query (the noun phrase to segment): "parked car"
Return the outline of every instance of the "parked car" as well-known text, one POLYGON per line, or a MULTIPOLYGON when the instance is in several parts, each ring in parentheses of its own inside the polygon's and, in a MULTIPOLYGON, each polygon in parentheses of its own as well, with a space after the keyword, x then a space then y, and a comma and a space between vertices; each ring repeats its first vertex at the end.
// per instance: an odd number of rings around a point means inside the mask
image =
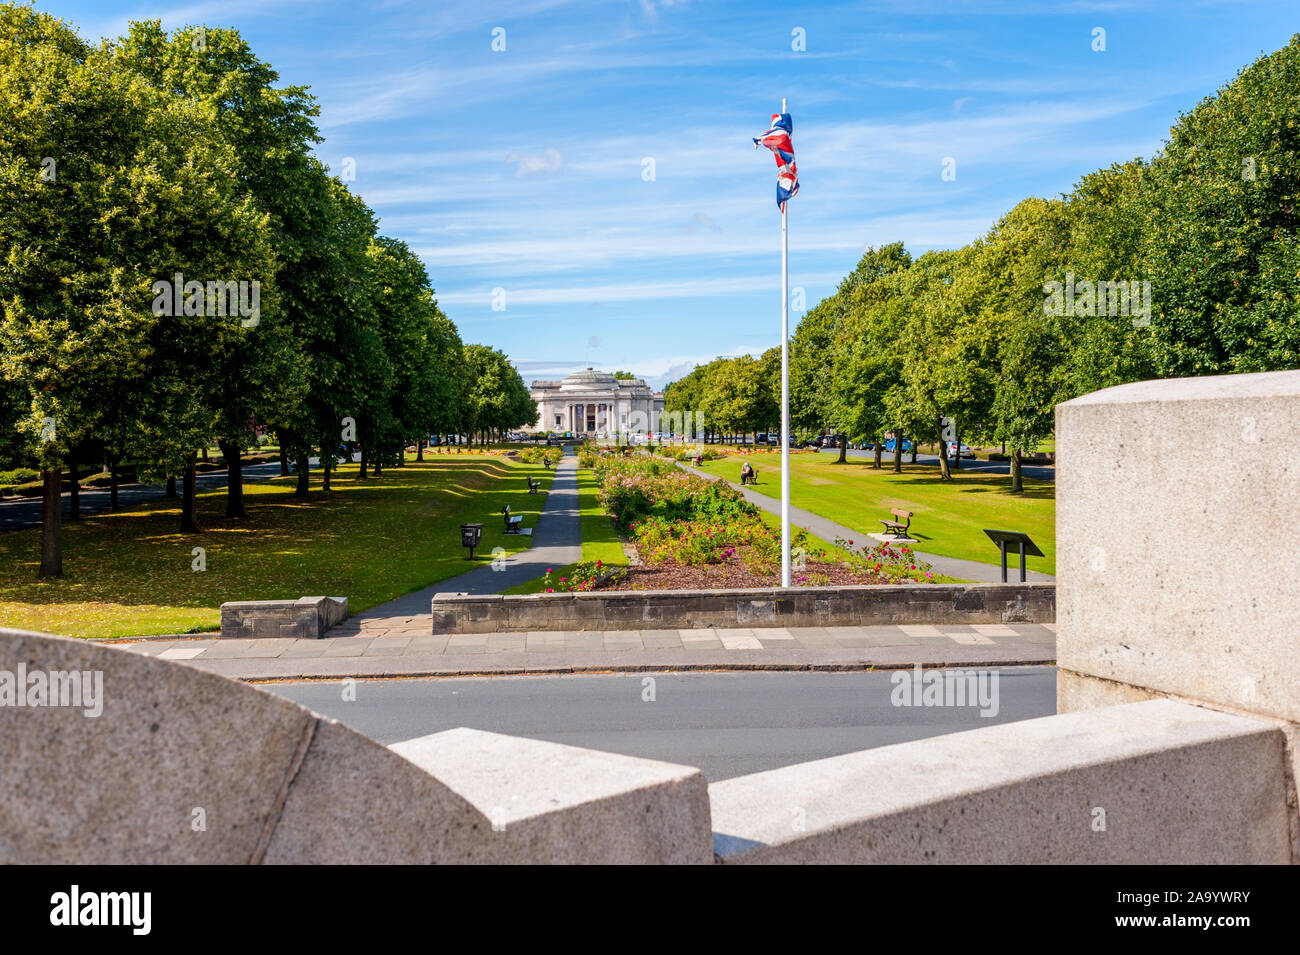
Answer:
MULTIPOLYGON (((947 456, 954 459, 958 453, 958 442, 949 442, 947 446, 947 456)), ((959 452, 962 457, 971 457, 973 453, 970 447, 964 443, 961 442, 959 452)))
MULTIPOLYGON (((895 451, 895 439, 891 438, 885 441, 883 447, 884 451, 891 453, 895 451)), ((910 452, 912 448, 912 443, 910 439, 902 438, 902 450, 905 452, 910 452)))

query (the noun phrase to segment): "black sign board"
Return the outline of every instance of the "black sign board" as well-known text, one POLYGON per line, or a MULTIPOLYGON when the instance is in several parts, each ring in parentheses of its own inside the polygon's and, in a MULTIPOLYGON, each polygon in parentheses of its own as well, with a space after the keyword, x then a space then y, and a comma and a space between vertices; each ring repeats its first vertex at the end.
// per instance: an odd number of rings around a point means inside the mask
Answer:
POLYGON ((1001 558, 1002 582, 1007 582, 1007 557, 1008 547, 1016 548, 1020 556, 1020 582, 1026 582, 1026 555, 1041 557, 1045 556, 1026 534, 1020 532, 984 529, 986 534, 1000 548, 1001 558))

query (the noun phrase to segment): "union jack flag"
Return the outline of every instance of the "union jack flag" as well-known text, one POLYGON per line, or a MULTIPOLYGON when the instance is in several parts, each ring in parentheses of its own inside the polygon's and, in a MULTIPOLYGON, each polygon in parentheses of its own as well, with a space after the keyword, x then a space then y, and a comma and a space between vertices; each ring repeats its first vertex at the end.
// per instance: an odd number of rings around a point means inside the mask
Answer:
POLYGON ((793 125, 791 117, 788 113, 772 114, 770 129, 761 137, 753 140, 755 147, 765 146, 773 152, 778 168, 778 173, 776 190, 778 207, 783 211, 787 200, 797 194, 799 188, 796 165, 792 142, 793 125))

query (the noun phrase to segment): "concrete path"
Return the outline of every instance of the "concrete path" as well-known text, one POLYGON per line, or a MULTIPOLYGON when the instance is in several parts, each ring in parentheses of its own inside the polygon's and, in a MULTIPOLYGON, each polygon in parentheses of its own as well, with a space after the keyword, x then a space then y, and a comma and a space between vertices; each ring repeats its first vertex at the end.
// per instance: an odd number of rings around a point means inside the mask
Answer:
POLYGON ((331 637, 360 636, 381 637, 397 634, 428 634, 432 632, 431 599, 438 593, 496 594, 541 576, 549 569, 557 569, 581 560, 581 531, 576 478, 577 456, 566 455, 557 465, 527 550, 489 564, 483 564, 458 576, 444 580, 358 614, 329 631, 331 637))
POLYGON ((182 662, 238 680, 278 680, 498 674, 670 670, 845 670, 875 667, 1028 665, 1055 661, 1055 624, 903 625, 840 627, 497 633, 492 634, 434 635, 428 613, 422 621, 385 629, 384 635, 333 636, 320 639, 154 639, 122 644, 132 651, 182 662))
MULTIPOLYGON (((935 573, 976 582, 1001 583, 1001 567, 996 565, 914 551, 919 558, 931 564, 935 573)), ((858 547, 870 540, 865 530, 848 528, 813 513, 790 505, 790 520, 792 525, 803 529, 832 545, 836 539, 853 540, 858 547)), ((749 501, 766 511, 780 517, 780 500, 756 492, 753 488, 726 481, 749 501)), ((1019 582, 1018 555, 1008 557, 1008 582, 1019 582)), ((1054 576, 1030 570, 1026 574, 1027 581, 1054 582, 1054 576)), ((712 480, 726 480, 704 471, 679 463, 681 467, 693 474, 712 480)))

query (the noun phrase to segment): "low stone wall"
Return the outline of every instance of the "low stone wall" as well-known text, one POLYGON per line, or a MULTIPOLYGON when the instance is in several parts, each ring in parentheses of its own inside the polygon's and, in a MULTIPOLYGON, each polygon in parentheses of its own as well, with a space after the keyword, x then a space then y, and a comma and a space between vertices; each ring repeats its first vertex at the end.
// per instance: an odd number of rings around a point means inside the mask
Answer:
POLYGON ((332 627, 348 618, 347 598, 315 596, 289 600, 274 600, 227 602, 221 605, 221 623, 220 638, 299 638, 320 639, 332 627))
POLYGON ((70 706, 37 701, 30 691, 22 707, 0 695, 0 864, 167 864, 712 863, 706 779, 695 768, 465 729, 434 734, 387 748, 338 723, 265 691, 174 662, 92 642, 0 628, 0 677, 58 673, 90 691, 70 706))
POLYGON ((1283 732, 1267 723, 1163 700, 1010 723, 868 750, 718 782, 709 787, 716 854, 721 862, 792 864, 1284 864, 1290 861, 1283 732))
POLYGON ((431 603, 434 634, 521 631, 549 631, 858 626, 898 624, 1049 623, 1055 620, 1055 584, 1027 583, 1023 584, 954 584, 773 588, 709 591, 610 591, 524 595, 490 595, 436 594, 431 603))

